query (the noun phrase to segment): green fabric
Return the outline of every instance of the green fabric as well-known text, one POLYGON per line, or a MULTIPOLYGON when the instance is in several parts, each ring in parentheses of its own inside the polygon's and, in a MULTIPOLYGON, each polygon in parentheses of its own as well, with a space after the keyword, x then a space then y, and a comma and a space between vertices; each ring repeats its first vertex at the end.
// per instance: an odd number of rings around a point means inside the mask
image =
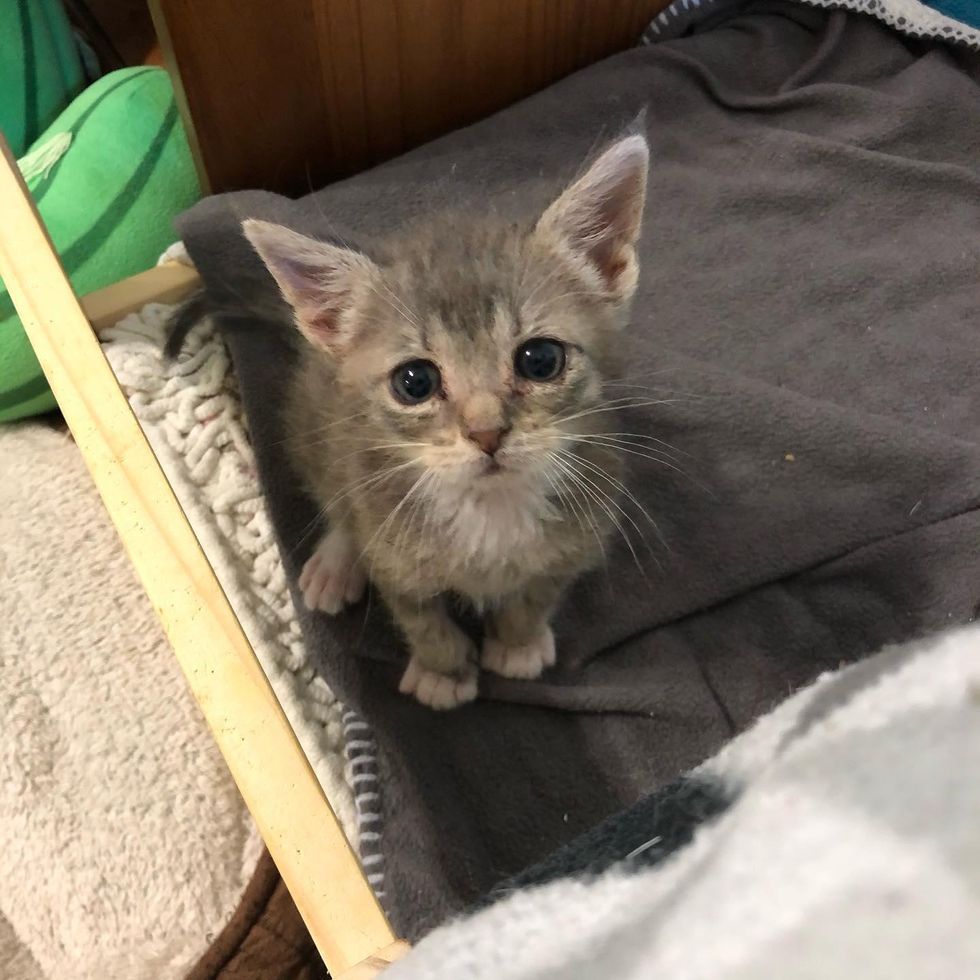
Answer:
POLYGON ((5 135, 15 155, 20 157, 84 85, 82 64, 71 28, 60 0, 0 0, 0 129, 5 135))
MULTIPOLYGON (((148 268, 174 239, 172 219, 201 195, 167 72, 157 68, 133 68, 111 73, 85 90, 31 147, 32 154, 63 133, 71 133, 71 141, 58 159, 28 183, 75 290, 82 295, 148 268)), ((0 289, 0 421, 8 421, 51 409, 55 404, 5 289, 0 289)))

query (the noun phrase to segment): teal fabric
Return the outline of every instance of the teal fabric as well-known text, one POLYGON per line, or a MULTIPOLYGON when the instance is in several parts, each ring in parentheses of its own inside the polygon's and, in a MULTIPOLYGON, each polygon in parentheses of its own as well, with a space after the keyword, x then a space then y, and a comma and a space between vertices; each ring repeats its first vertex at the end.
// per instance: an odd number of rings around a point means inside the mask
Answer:
POLYGON ((15 156, 21 156, 58 114, 84 86, 84 72, 72 30, 60 0, 0 0, 0 126, 15 156))
POLYGON ((923 0, 927 5, 938 12, 972 27, 980 29, 980 0, 923 0))

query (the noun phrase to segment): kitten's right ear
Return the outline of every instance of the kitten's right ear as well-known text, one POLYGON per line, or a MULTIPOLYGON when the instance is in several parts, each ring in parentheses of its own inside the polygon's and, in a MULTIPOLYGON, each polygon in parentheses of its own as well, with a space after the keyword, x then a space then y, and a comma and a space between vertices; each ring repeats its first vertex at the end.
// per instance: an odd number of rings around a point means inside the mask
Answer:
POLYGON ((370 281, 378 271, 373 262, 365 256, 353 250, 320 242, 273 223, 250 219, 243 222, 243 232, 256 250, 277 283, 284 297, 293 309, 298 327, 307 339, 318 348, 333 354, 341 353, 351 338, 352 330, 351 315, 355 292, 360 284, 370 281))
POLYGON ((599 276, 599 283, 609 296, 618 300, 628 299, 635 289, 637 278, 637 261, 635 251, 643 215, 649 160, 649 149, 645 137, 638 132, 619 140, 604 151, 581 178, 574 183, 547 209, 537 225, 537 233, 563 243, 584 266, 599 276))

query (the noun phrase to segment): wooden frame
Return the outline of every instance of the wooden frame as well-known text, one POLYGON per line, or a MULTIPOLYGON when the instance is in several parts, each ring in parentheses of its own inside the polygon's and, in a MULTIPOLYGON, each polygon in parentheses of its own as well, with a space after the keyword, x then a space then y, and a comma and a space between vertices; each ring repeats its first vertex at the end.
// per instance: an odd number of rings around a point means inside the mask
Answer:
POLYGON ((182 265, 165 266, 126 280, 79 301, 66 276, 7 145, 0 136, 0 272, 49 383, 110 516, 164 628, 194 696, 293 899, 333 977, 367 980, 408 948, 395 937, 233 611, 100 348, 96 332, 151 301, 172 302, 194 285, 197 274, 182 265))
POLYGON ((643 30, 670 0, 276 0, 149 0, 165 63, 172 78, 203 188, 216 192, 257 187, 297 196, 375 164, 500 109, 597 60, 634 45, 643 30))

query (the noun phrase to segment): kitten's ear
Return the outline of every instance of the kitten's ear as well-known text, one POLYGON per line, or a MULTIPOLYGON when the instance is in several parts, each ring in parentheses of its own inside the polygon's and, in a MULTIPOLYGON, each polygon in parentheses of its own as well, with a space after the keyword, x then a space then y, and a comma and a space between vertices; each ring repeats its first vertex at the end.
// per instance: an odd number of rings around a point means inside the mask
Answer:
POLYGON ((619 140, 598 157, 585 174, 569 187, 546 211, 538 223, 536 233, 556 238, 598 273, 603 287, 616 300, 628 299, 636 286, 637 266, 634 246, 639 236, 645 198, 649 157, 649 150, 645 137, 635 134, 619 140))
POLYGON ((243 222, 243 231, 276 281, 284 297, 293 309, 298 327, 307 339, 317 347, 334 354, 340 353, 349 341, 352 332, 351 313, 354 295, 359 284, 369 281, 379 271, 372 261, 356 251, 320 242, 273 223, 250 219, 243 222))

